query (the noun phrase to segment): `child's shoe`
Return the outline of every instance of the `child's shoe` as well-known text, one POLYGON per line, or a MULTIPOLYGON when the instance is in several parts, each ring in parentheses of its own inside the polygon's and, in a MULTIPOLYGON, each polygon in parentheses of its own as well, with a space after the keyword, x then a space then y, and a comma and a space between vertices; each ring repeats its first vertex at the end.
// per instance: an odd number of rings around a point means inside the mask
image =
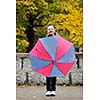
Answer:
POLYGON ((48 90, 46 93, 46 96, 50 96, 51 94, 50 90, 49 92, 48 90))
POLYGON ((51 96, 55 96, 56 94, 56 92, 55 91, 51 91, 51 96))

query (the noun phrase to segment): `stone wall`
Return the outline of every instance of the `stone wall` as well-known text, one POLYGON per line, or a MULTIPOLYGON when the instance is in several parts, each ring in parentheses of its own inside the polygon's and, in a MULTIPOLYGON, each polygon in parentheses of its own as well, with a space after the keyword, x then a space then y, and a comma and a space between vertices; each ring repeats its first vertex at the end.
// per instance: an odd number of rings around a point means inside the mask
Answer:
MULTIPOLYGON (((45 76, 39 74, 35 72, 31 69, 31 65, 30 60, 28 54, 29 53, 17 53, 16 56, 16 84, 19 85, 27 84, 28 85, 45 85, 46 80, 45 76)), ((76 53, 77 62, 71 69, 67 75, 62 77, 57 77, 57 84, 60 85, 76 85, 81 84, 82 86, 83 82, 83 54, 81 53, 76 53)))

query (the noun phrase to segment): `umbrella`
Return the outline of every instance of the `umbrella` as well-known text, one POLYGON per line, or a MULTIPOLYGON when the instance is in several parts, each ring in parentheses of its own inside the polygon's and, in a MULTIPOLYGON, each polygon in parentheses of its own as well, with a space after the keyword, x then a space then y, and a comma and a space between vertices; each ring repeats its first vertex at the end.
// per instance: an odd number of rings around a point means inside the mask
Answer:
POLYGON ((71 68, 75 63, 76 62, 75 53, 74 47, 72 43, 67 40, 64 39, 64 38, 57 34, 57 35, 49 37, 41 38, 39 38, 37 42, 33 48, 29 53, 30 61, 31 59, 32 69, 35 71, 47 77, 62 76, 66 75, 71 68))

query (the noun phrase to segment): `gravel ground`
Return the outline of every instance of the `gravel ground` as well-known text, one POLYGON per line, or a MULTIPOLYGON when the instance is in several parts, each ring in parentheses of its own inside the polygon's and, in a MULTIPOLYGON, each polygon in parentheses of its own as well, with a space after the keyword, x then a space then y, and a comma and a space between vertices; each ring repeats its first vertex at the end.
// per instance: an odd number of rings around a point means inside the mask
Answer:
POLYGON ((16 90, 16 100, 83 100, 83 87, 81 86, 57 86, 56 92, 56 96, 46 97, 45 94, 46 91, 45 86, 35 86, 31 87, 17 87, 16 90))

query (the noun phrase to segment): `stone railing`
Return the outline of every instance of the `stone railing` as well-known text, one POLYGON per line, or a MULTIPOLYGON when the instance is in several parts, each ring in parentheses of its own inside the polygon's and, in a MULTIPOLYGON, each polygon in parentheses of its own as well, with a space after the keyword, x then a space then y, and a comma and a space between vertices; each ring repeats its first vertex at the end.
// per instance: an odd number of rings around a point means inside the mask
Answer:
MULTIPOLYGON (((44 79, 46 79, 45 76, 41 75, 37 73, 32 70, 30 61, 28 53, 16 53, 16 85, 25 85, 23 84, 30 85, 44 85, 46 80, 44 79)), ((76 56, 77 60, 76 64, 73 66, 66 76, 60 77, 57 78, 57 84, 60 85, 83 85, 83 53, 81 52, 76 52, 76 56)))

